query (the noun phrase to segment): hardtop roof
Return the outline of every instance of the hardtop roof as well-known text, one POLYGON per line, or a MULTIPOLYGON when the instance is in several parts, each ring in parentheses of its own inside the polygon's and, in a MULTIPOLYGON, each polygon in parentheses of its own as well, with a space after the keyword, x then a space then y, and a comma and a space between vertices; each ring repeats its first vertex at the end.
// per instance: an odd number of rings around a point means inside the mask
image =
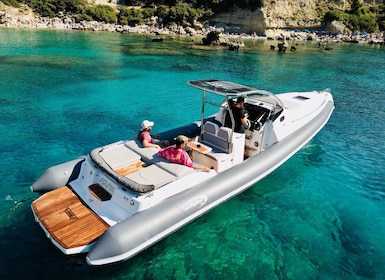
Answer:
POLYGON ((217 80, 214 79, 210 80, 200 80, 188 81, 188 85, 197 88, 217 94, 225 96, 230 95, 235 96, 246 95, 257 91, 259 91, 255 88, 230 82, 221 80, 217 80))
POLYGON ((214 94, 224 96, 227 98, 231 98, 241 96, 269 103, 276 107, 280 107, 273 110, 281 110, 285 107, 282 102, 278 97, 278 96, 268 91, 258 89, 248 86, 226 81, 213 79, 209 79, 207 80, 190 80, 187 84, 191 86, 202 90, 205 92, 210 92, 214 94))

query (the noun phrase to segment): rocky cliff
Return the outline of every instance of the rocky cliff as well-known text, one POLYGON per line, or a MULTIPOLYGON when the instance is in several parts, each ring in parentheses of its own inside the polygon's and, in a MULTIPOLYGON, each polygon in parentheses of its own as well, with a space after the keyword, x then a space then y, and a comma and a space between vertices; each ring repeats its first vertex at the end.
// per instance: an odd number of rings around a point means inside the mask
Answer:
MULTIPOLYGON (((225 12, 217 14, 212 18, 211 22, 219 25, 236 26, 246 33, 254 32, 260 35, 265 34, 268 30, 291 28, 304 28, 319 27, 325 13, 330 9, 334 8, 345 9, 349 9, 352 0, 265 0, 263 8, 252 11, 236 8, 229 12, 225 12)), ((118 0, 87 0, 91 4, 117 5, 118 0)), ((369 4, 380 4, 384 0, 362 0, 369 4)))
MULTIPOLYGON (((343 10, 350 9, 351 0, 269 0, 265 0, 262 8, 254 11, 244 10, 237 8, 230 12, 216 14, 212 20, 214 23, 238 26, 247 32, 255 32, 258 34, 266 34, 269 30, 291 28, 304 28, 319 27, 323 17, 326 12, 331 9, 336 8, 343 10)), ((370 4, 380 4, 384 0, 364 0, 365 3, 370 4)))
POLYGON ((246 32, 254 31, 259 34, 264 34, 266 29, 286 28, 295 27, 293 28, 304 27, 315 27, 320 25, 322 20, 323 15, 327 12, 329 8, 337 7, 343 9, 351 7, 348 0, 331 0, 327 1, 319 0, 271 0, 265 2, 264 6, 260 9, 255 11, 250 11, 238 9, 235 9, 231 12, 218 14, 213 17, 213 21, 216 23, 224 23, 228 25, 232 25, 241 26, 246 32))

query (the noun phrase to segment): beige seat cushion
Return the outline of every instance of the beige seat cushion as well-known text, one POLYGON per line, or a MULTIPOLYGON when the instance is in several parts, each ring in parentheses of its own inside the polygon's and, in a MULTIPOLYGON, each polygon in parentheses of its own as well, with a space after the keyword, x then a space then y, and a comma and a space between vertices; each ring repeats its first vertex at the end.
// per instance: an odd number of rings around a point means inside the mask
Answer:
POLYGON ((121 145, 122 146, 119 146, 100 151, 99 154, 102 159, 114 170, 124 167, 139 161, 141 157, 136 153, 125 146, 121 145))
POLYGON ((173 181, 177 178, 176 177, 159 167, 155 165, 150 165, 126 176, 129 179, 141 185, 153 185, 155 189, 160 187, 173 181))

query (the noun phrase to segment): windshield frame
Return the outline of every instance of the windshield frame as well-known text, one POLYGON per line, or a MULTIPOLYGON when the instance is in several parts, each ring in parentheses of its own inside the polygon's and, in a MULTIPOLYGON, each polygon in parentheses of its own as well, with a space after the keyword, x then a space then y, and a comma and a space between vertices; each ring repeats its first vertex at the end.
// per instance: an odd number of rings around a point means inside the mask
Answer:
POLYGON ((192 80, 188 81, 188 85, 203 90, 202 105, 202 123, 204 118, 204 112, 205 104, 211 104, 220 107, 223 105, 221 104, 214 103, 207 100, 207 93, 224 96, 227 103, 231 99, 235 99, 240 96, 241 96, 255 104, 259 102, 270 104, 271 116, 277 116, 283 111, 284 107, 283 102, 279 99, 277 95, 265 90, 261 90, 256 88, 235 83, 221 80, 209 79, 211 80, 192 80))

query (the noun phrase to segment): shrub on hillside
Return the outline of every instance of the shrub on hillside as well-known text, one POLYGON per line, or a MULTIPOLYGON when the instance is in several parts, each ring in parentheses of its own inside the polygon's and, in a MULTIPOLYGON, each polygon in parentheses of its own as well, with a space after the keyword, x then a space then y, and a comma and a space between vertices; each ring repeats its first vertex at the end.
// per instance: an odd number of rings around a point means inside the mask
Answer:
POLYGON ((378 19, 379 29, 381 30, 385 30, 385 4, 381 4, 383 5, 379 5, 378 14, 378 19))
POLYGON ((121 8, 118 17, 118 23, 123 25, 127 25, 134 26, 138 24, 140 24, 139 25, 144 23, 144 20, 143 15, 141 9, 137 8, 121 8))
POLYGON ((1 0, 1 2, 2 2, 6 5, 11 6, 17 8, 21 7, 20 6, 20 3, 16 0, 1 0))
POLYGON ((378 30, 378 26, 376 22, 376 20, 374 16, 370 14, 367 14, 359 16, 358 21, 358 26, 357 30, 365 31, 370 33, 374 32, 378 30))
POLYGON ((347 12, 336 9, 328 11, 325 15, 323 21, 324 25, 326 25, 334 20, 342 22, 348 29, 352 30, 356 30, 370 32, 374 32, 378 30, 379 26, 376 21, 377 17, 375 13, 371 12, 371 10, 365 7, 360 7, 358 10, 347 12))
POLYGON ((117 19, 117 15, 116 12, 113 7, 106 5, 97 5, 95 6, 91 6, 87 7, 86 12, 89 16, 91 16, 93 20, 108 23, 116 23, 117 19))
POLYGON ((54 17, 61 12, 65 14, 76 14, 82 12, 86 6, 86 2, 83 0, 49 0, 45 1, 39 0, 31 0, 26 2, 33 10, 39 14, 44 17, 54 17))
POLYGON ((193 8, 189 4, 185 3, 179 3, 174 6, 168 7, 170 6, 162 5, 156 6, 152 5, 147 7, 139 8, 138 7, 124 8, 120 9, 118 17, 118 23, 125 25, 130 25, 132 26, 140 24, 150 24, 152 17, 157 17, 159 24, 168 25, 172 23, 176 23, 183 26, 193 24, 197 20, 204 20, 209 18, 212 14, 212 12, 201 9, 193 8))
POLYGON ((93 19, 92 17, 86 14, 77 14, 75 18, 76 22, 87 21, 92 21, 93 19))

